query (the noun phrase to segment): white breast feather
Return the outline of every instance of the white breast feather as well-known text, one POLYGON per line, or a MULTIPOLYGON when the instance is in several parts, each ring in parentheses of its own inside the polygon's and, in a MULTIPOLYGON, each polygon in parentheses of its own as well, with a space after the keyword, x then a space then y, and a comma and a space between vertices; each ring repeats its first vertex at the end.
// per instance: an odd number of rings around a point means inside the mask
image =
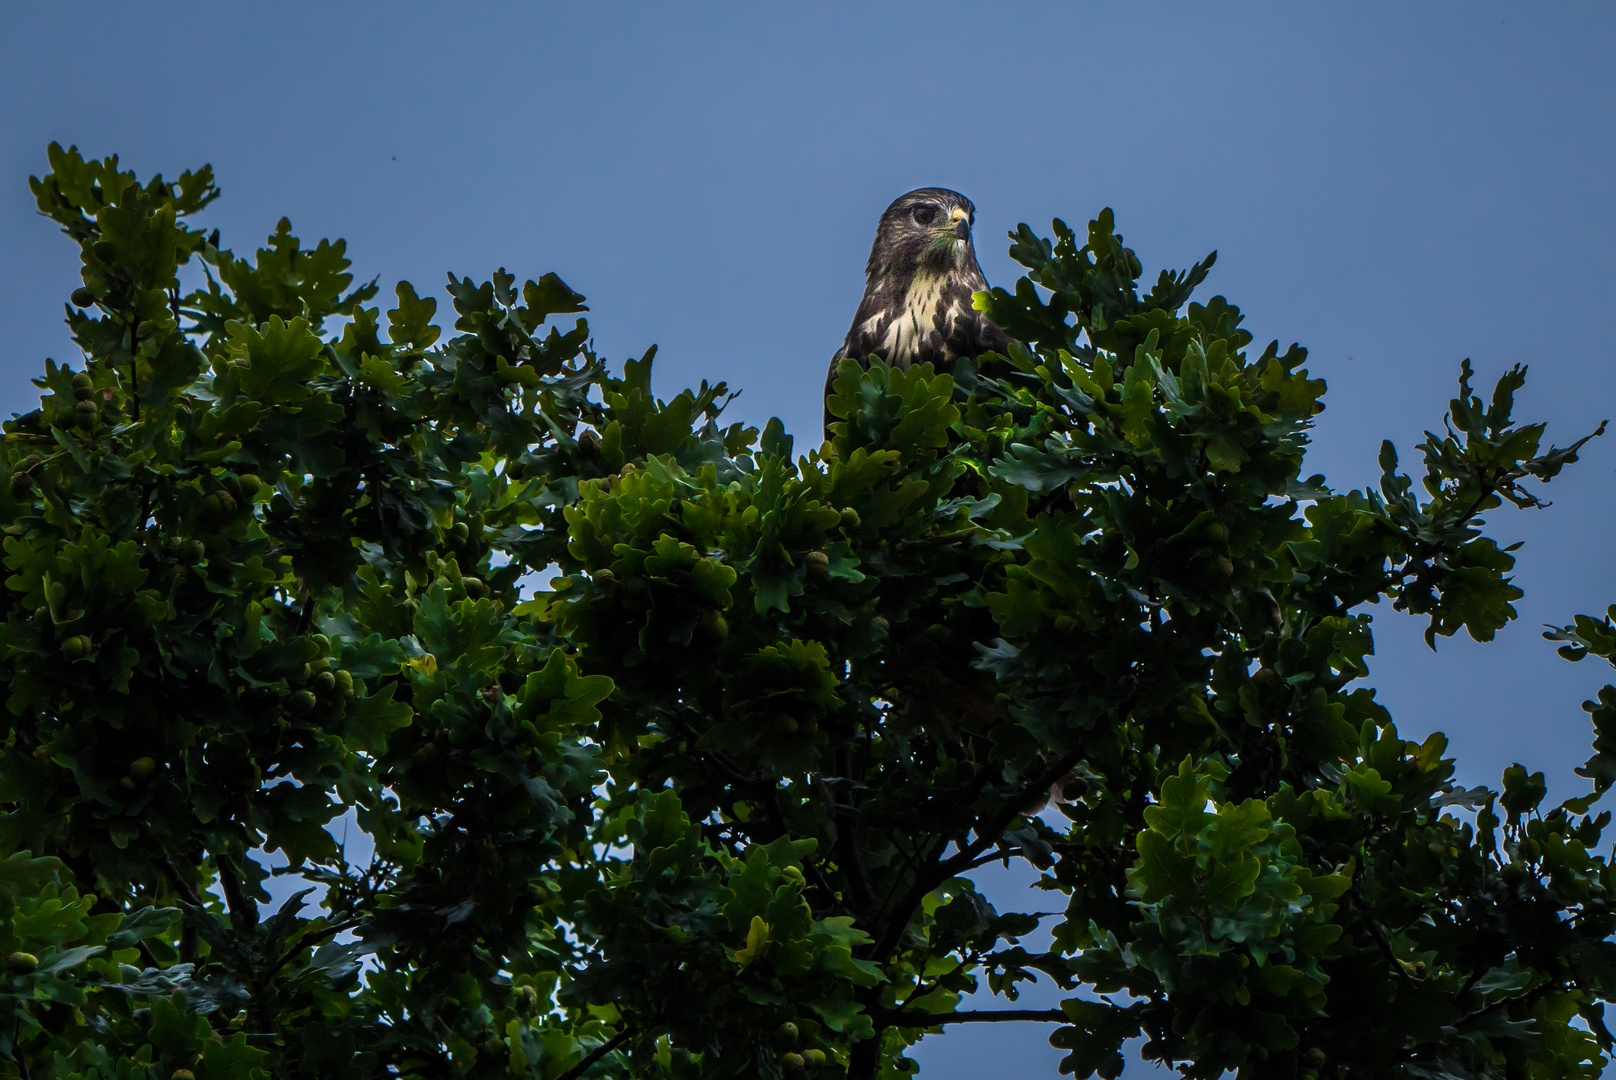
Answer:
POLYGON ((936 329, 935 316, 944 281, 943 276, 917 274, 905 295, 902 311, 887 328, 880 352, 889 364, 906 369, 911 365, 920 343, 936 329))

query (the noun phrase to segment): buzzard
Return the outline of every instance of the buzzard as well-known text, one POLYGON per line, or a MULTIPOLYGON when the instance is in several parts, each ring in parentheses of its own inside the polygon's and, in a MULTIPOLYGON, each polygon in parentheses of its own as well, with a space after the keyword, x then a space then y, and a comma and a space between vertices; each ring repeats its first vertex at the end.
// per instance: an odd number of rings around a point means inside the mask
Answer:
POLYGON ((865 292, 845 340, 832 359, 827 380, 827 398, 843 358, 866 362, 874 355, 900 369, 928 362, 943 371, 950 370, 957 357, 1004 350, 1011 339, 972 305, 972 294, 988 287, 975 256, 971 236, 975 205, 962 194, 943 188, 921 188, 899 197, 882 213, 867 265, 865 292))

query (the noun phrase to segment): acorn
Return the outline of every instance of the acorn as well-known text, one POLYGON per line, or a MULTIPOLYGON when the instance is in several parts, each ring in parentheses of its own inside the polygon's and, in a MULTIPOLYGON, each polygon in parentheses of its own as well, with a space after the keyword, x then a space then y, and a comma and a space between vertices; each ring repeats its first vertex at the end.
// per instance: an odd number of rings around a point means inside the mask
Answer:
POLYGON ((450 531, 451 535, 456 542, 463 543, 469 538, 470 532, 469 527, 464 521, 456 521, 450 531))
POLYGON ((37 969, 38 963, 37 957, 30 953, 19 951, 14 951, 7 957, 6 966, 8 971, 14 974, 26 974, 31 973, 37 969))
POLYGON ((75 306, 81 308, 87 308, 92 306, 96 300, 94 293, 86 287, 80 287, 73 290, 70 294, 69 300, 75 306))
POLYGON ((83 386, 75 386, 73 390, 73 397, 79 401, 86 401, 92 399, 96 393, 93 387, 85 385, 83 386))
POLYGON ((473 599, 479 599, 488 595, 489 590, 485 582, 478 577, 471 576, 462 578, 462 585, 468 596, 473 599))
POLYGON ((295 715, 305 715, 314 709, 317 703, 317 699, 314 693, 305 689, 292 694, 287 700, 288 709, 295 715))
POLYGON ((32 486, 31 477, 24 473, 16 473, 11 478, 11 490, 13 495, 19 497, 28 493, 32 486))
POLYGON ((801 1052, 807 1065, 811 1067, 817 1067, 823 1065, 827 1059, 824 1051, 818 1048, 811 1048, 801 1052))
POLYGON ((336 686, 337 682, 336 676, 331 671, 323 671, 316 674, 314 681, 315 692, 323 694, 331 692, 336 686))
POLYGON ((808 553, 806 557, 806 566, 809 573, 821 576, 828 572, 830 560, 828 555, 822 551, 816 550, 808 553))
POLYGON ((245 501, 253 501, 264 486, 260 477, 255 474, 247 473, 239 476, 237 480, 241 493, 245 501))
POLYGON ((780 713, 775 718, 774 725, 777 731, 789 734, 794 733, 798 730, 799 726, 797 719, 793 716, 787 713, 780 713))
POLYGON ((61 655, 70 662, 83 659, 88 653, 92 645, 91 639, 83 634, 66 638, 60 645, 61 655))
POLYGON ((233 513, 238 507, 237 500, 227 491, 221 491, 210 497, 216 499, 218 504, 218 511, 221 516, 233 513))
POLYGON ((1226 582, 1234 574, 1234 565, 1229 557, 1221 555, 1208 562, 1204 571, 1207 578, 1215 582, 1226 582))
POLYGON ((800 1053, 790 1052, 781 1056, 780 1060, 783 1067, 789 1072, 800 1072, 805 1068, 806 1064, 805 1058, 800 1053))
POLYGON ((351 673, 345 669, 339 669, 334 672, 334 679, 344 696, 351 696, 354 691, 353 677, 351 673))
POLYGON ((708 609, 702 612, 700 620, 704 633, 715 642, 722 641, 728 636, 729 628, 726 620, 722 613, 715 609, 708 609))
POLYGON ((799 1036, 798 1026, 794 1022, 788 1021, 783 1023, 777 1028, 774 1036, 776 1044, 783 1047, 790 1047, 795 1045, 799 1036))
POLYGON ((176 1068, 171 1074, 170 1080, 195 1080, 194 1074, 191 1070, 183 1068, 176 1068))
POLYGON ((855 509, 849 507, 842 509, 840 516, 841 524, 845 531, 858 532, 862 526, 861 517, 855 509))
POLYGON ((1203 539, 1211 543, 1221 543, 1227 540, 1229 534, 1227 527, 1220 522, 1214 521, 1205 525, 1202 531, 1203 539))
POLYGON ((158 763, 153 757, 144 756, 131 762, 129 769, 129 775, 136 783, 143 784, 152 779, 160 769, 158 763))
POLYGON ((615 582, 617 578, 614 572, 608 568, 604 568, 594 571, 591 575, 592 579, 598 583, 609 584, 615 582))
POLYGON ((787 880, 800 883, 805 879, 802 870, 796 866, 786 866, 781 871, 781 876, 787 880))
POLYGON ((90 400, 78 400, 74 407, 76 413, 81 417, 88 415, 92 416, 96 413, 98 408, 94 402, 90 400))
POLYGON ((202 541, 193 539, 182 545, 179 552, 182 561, 187 565, 194 565, 202 560, 206 554, 206 547, 202 541))
POLYGON ((72 377, 71 384, 75 389, 92 387, 93 380, 88 373, 81 372, 76 374, 72 377))
POLYGON ((125 776, 118 781, 118 786, 120 790, 129 795, 134 794, 137 790, 137 785, 131 777, 125 776))

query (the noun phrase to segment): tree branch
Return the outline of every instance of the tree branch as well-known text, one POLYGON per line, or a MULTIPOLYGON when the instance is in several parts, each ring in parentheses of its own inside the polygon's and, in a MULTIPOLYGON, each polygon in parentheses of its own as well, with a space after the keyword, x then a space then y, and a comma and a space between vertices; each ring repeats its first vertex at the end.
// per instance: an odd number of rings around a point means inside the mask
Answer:
POLYGON ((132 407, 132 419, 136 421, 140 420, 140 407, 138 377, 138 332, 140 320, 137 314, 131 323, 130 336, 131 369, 130 374, 130 395, 132 407))
POLYGON ((683 736, 691 754, 708 758, 720 767, 734 784, 745 789, 756 791, 773 791, 776 785, 772 780, 749 775, 722 751, 710 751, 699 748, 700 736, 685 717, 676 712, 671 712, 668 716, 683 736))
POLYGON ((555 1080, 579 1080, 585 1072, 602 1058, 613 1051, 633 1034, 633 1028, 626 1028, 584 1057, 579 1063, 558 1076, 555 1080))
POLYGON ((858 848, 856 822, 856 815, 835 802, 821 776, 816 774, 812 781, 813 789, 837 830, 837 842, 835 846, 841 850, 840 861, 853 894, 856 910, 861 913, 870 911, 874 906, 875 900, 858 848))
POLYGON ((257 905, 244 895, 241 879, 229 862, 228 857, 219 857, 215 859, 218 869, 220 886, 225 895, 235 929, 251 931, 256 928, 258 921, 257 905))
POLYGON ((936 991, 944 978, 957 974, 969 964, 977 962, 981 957, 980 953, 970 952, 958 962, 955 967, 948 972, 940 974, 928 983, 924 978, 918 978, 914 989, 899 1005, 897 1011, 902 1012, 907 1009, 916 1001, 936 991))
POLYGON ((970 1011, 936 1014, 900 1009, 896 1010, 882 1010, 879 1016, 881 1022, 889 1026, 918 1027, 941 1027, 949 1024, 975 1022, 1040 1022, 1069 1023, 1069 1017, 1060 1009, 1040 1010, 1035 1009, 970 1011))
POLYGON ((973 860, 996 841, 1034 794, 1046 790, 1075 766, 1083 758, 1085 751, 1078 749, 1070 752, 1007 800, 1002 809, 984 824, 980 820, 975 827, 976 839, 968 844, 959 846, 954 855, 938 862, 919 874, 915 882, 890 914, 890 919, 871 953, 872 959, 886 960, 897 947, 909 922, 908 914, 942 882, 969 867, 973 860))
POLYGON ((172 859, 165 850, 163 858, 157 861, 158 866, 175 889, 186 902, 194 907, 200 908, 204 906, 203 901, 180 875, 172 859))
POLYGON ((360 917, 332 924, 312 934, 306 935, 290 948, 265 972, 263 977, 266 981, 305 949, 316 943, 358 926, 364 921, 360 917))
POLYGON ((983 532, 981 528, 974 526, 965 529, 914 539, 898 541, 897 550, 904 551, 947 545, 983 532))

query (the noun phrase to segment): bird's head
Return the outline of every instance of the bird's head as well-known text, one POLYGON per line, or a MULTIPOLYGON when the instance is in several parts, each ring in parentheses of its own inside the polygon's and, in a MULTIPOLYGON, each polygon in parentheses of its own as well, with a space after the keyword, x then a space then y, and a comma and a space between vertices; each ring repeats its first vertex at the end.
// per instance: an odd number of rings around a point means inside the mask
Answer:
POLYGON ((941 272, 965 266, 972 256, 971 230, 974 219, 974 204, 962 194, 943 188, 921 188, 901 196, 888 207, 881 217, 871 255, 869 270, 872 274, 928 267, 941 272))

